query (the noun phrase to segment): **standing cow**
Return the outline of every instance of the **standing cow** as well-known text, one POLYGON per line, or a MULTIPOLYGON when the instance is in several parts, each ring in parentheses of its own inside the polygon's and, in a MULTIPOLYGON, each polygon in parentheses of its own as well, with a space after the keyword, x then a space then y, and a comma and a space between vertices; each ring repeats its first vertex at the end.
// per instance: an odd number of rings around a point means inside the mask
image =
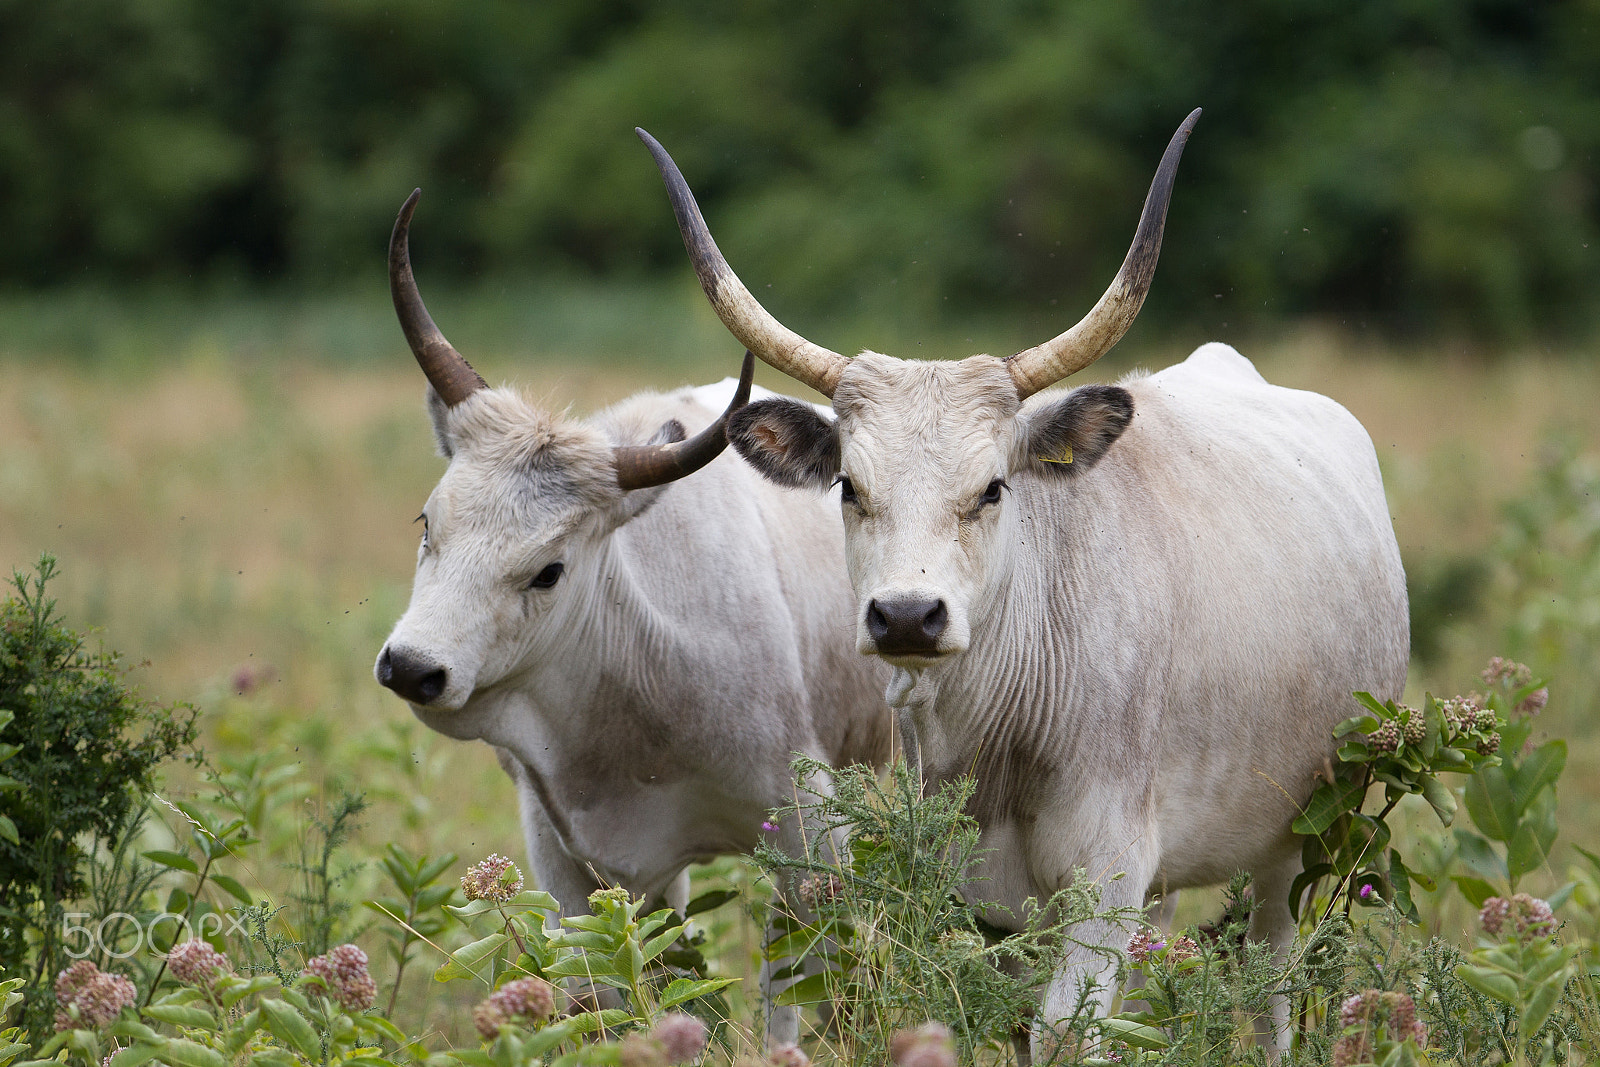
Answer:
MULTIPOLYGON (((833 764, 885 762, 893 731, 881 697, 887 669, 856 654, 841 532, 822 497, 773 487, 732 456, 715 459, 726 443, 717 413, 728 387, 637 395, 584 422, 548 414, 507 389, 490 389, 436 328, 416 289, 407 253, 415 192, 399 214, 390 247, 391 288, 402 328, 430 384, 429 400, 438 446, 450 463, 422 512, 423 531, 411 603, 376 660, 376 679, 406 699, 425 725, 454 738, 489 742, 517 787, 532 876, 572 914, 603 881, 683 905, 689 863, 754 849, 769 810, 796 799, 789 762, 799 752, 833 764)), ((770 1020, 769 1040, 793 1043, 798 1021, 791 1009, 770 1020)), ((777 845, 801 856, 800 827, 783 822, 775 833, 777 845)), ((731 410, 749 395, 750 355, 731 410)))
MULTIPOLYGON (((1406 588, 1373 445, 1358 421, 1327 397, 1270 385, 1231 347, 1211 343, 1164 372, 1034 396, 1102 356, 1132 323, 1153 275, 1176 166, 1198 111, 1174 135, 1152 185, 1132 248, 1111 287, 1082 322, 1053 340, 1004 360, 980 354, 955 363, 902 360, 868 352, 850 360, 791 333, 757 303, 723 260, 680 173, 660 145, 641 131, 661 170, 693 264, 711 303, 731 332, 764 360, 833 399, 833 421, 789 399, 763 400, 734 413, 727 433, 740 454, 780 486, 839 487, 858 648, 895 668, 887 695, 929 780, 974 773, 978 787, 970 805, 989 853, 969 892, 1003 925, 1020 921, 1027 898, 1047 899, 1084 868, 1103 885, 1105 905, 1138 906, 1151 894, 1223 881, 1240 868, 1255 874, 1253 934, 1283 951, 1294 935, 1287 898, 1301 855, 1289 825, 1332 751, 1330 729, 1352 711, 1351 690, 1399 697, 1408 667, 1406 588)), ((1094 954, 1079 951, 1052 980, 1043 1003, 1042 1025, 1065 1018, 1085 977, 1101 978, 1103 1006, 1112 993, 1094 954)), ((1127 934, 1103 925, 1079 936, 1108 947, 1127 934)))

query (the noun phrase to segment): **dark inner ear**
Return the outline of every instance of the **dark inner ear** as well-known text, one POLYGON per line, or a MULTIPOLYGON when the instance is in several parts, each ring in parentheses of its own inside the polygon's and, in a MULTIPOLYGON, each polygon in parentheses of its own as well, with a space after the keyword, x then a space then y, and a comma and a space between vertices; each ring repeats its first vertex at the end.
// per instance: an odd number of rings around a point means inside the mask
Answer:
POLYGON ((789 488, 812 487, 826 490, 832 483, 840 467, 840 449, 835 425, 826 420, 808 405, 788 398, 773 398, 746 405, 730 415, 726 431, 728 440, 744 459, 769 480, 789 488))
POLYGON ((675 443, 686 439, 686 431, 682 424, 676 419, 670 419, 661 426, 646 444, 654 445, 675 443))
POLYGON ((1133 416, 1133 398, 1127 390, 1118 386, 1086 385, 1043 407, 1028 417, 1026 429, 1027 462, 1032 470, 1046 476, 1073 477, 1084 473, 1102 458, 1128 426, 1133 416))

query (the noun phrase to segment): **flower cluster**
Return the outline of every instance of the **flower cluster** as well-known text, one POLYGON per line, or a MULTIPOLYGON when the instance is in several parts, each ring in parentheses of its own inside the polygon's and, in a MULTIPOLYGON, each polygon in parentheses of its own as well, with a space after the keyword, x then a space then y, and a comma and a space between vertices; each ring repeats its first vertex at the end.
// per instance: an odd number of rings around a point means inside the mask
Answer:
POLYGON ((682 1013, 669 1013, 659 1019, 648 1035, 633 1033, 623 1040, 619 1053, 619 1061, 623 1067, 659 1067, 690 1062, 701 1054, 707 1046, 708 1034, 703 1022, 693 1016, 682 1013))
POLYGON ((1158 939, 1148 930, 1141 930, 1128 941, 1127 952, 1136 964, 1145 964, 1156 958, 1164 958, 1168 963, 1176 964, 1198 957, 1199 949, 1197 943, 1187 936, 1179 936, 1169 941, 1158 939))
POLYGON ((1501 736, 1495 731, 1497 720, 1494 712, 1483 705, 1483 700, 1476 694, 1466 697, 1459 697, 1438 701, 1438 707, 1446 726, 1447 740, 1452 743, 1470 739, 1476 742, 1475 747, 1480 754, 1489 755, 1498 750, 1501 736))
POLYGON ((1413 999, 1405 993, 1369 989, 1346 998, 1340 1009, 1340 1021, 1346 1032, 1335 1045, 1333 1051, 1333 1067, 1342 1067, 1371 1062, 1375 1057, 1374 1036, 1385 1037, 1396 1042, 1412 1041, 1418 1049, 1426 1048, 1428 1037, 1426 1026, 1416 1017, 1416 1008, 1413 999))
POLYGON ((796 1045, 783 1045, 771 1050, 763 1057, 744 1055, 733 1060, 733 1067, 810 1067, 811 1061, 808 1055, 796 1045))
POLYGON ((1517 893, 1509 900, 1499 897, 1490 897, 1479 912, 1480 923, 1486 934, 1499 937, 1505 929, 1508 920, 1517 939, 1524 941, 1552 935, 1555 931, 1555 921, 1552 909, 1547 902, 1524 893, 1517 893))
POLYGON ((80 1029, 101 1029, 117 1018, 123 1008, 133 1005, 138 994, 132 982, 120 975, 102 972, 93 962, 86 959, 77 962, 57 976, 54 989, 57 1002, 54 1024, 57 1031, 80 1029))
POLYGON ((890 1048, 891 1060, 898 1067, 955 1067, 957 1061, 952 1031, 941 1023, 930 1021, 914 1029, 897 1031, 891 1038, 890 1048))
POLYGON ((1368 735, 1367 742, 1374 751, 1393 753, 1397 751, 1402 734, 1400 726, 1397 720, 1387 719, 1380 723, 1376 729, 1368 735))
POLYGON ((330 950, 327 954, 315 957, 308 961, 304 969, 304 975, 321 984, 327 990, 327 995, 347 1011, 361 1011, 372 1006, 376 993, 376 986, 368 971, 368 958, 364 951, 352 944, 345 944, 330 950))
POLYGON ((168 967, 175 978, 184 983, 209 989, 220 975, 230 972, 232 968, 229 959, 205 941, 196 938, 184 942, 171 949, 167 959, 168 967))
POLYGON ((524 883, 521 872, 511 860, 498 854, 492 854, 485 859, 470 868, 461 880, 462 891, 468 900, 486 900, 496 903, 506 903, 522 890, 524 883))
POLYGON ((802 879, 797 888, 800 899, 809 907, 815 907, 819 904, 833 901, 843 892, 844 884, 841 878, 836 874, 830 873, 825 874, 817 873, 802 879))
POLYGON ((1519 688, 1530 683, 1532 679, 1532 672, 1526 665, 1500 656, 1496 656, 1491 658, 1481 677, 1486 685, 1491 687, 1506 684, 1513 688, 1519 688))
POLYGON ((555 989, 547 982, 535 976, 508 981, 473 1010, 474 1023, 480 1035, 487 1041, 496 1037, 501 1027, 510 1024, 530 1026, 550 1018, 555 1012, 555 989))

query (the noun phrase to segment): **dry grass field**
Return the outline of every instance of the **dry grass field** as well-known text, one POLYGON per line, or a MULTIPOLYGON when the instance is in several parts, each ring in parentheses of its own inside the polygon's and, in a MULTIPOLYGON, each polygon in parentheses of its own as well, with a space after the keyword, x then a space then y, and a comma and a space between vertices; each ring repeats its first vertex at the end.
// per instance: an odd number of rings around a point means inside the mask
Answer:
MULTIPOLYGON (((392 839, 417 852, 521 855, 514 797, 488 750, 428 735, 370 676, 373 656, 406 603, 418 532, 411 522, 441 469, 422 406, 423 386, 380 297, 345 303, 231 305, 212 323, 205 309, 172 308, 173 321, 98 301, 0 305, 0 424, 0 567, 25 570, 44 551, 59 557, 62 575, 54 589, 66 618, 127 655, 146 696, 197 703, 212 752, 270 752, 303 763, 309 779, 364 789, 374 804, 354 851, 370 856, 392 839)), ((1361 418, 1376 442, 1407 567, 1429 573, 1453 559, 1484 557, 1499 536, 1505 502, 1525 494, 1553 435, 1565 435, 1579 456, 1600 456, 1600 369, 1586 352, 1466 354, 1441 346, 1404 352, 1361 345, 1337 334, 1310 329, 1239 346, 1273 382, 1330 394, 1361 418)), ((689 294, 672 291, 587 317, 556 298, 511 312, 505 297, 440 301, 439 320, 490 381, 516 383, 553 406, 587 413, 636 389, 712 381, 734 370, 737 352, 689 294), (636 323, 670 311, 682 324, 659 335, 636 323)), ((1554 673, 1554 697, 1543 724, 1574 746, 1562 793, 1563 838, 1593 845, 1600 808, 1600 735, 1589 720, 1596 699, 1577 690, 1597 676, 1570 654, 1561 662, 1532 664, 1554 673)), ((1414 692, 1469 690, 1484 659, 1499 651, 1510 607, 1495 604, 1492 579, 1482 606, 1441 630, 1441 656, 1413 671, 1414 692)), ((1203 336, 1158 344, 1133 338, 1090 375, 1100 379, 1181 359, 1203 336)), ((897 348, 860 330, 860 340, 902 354, 962 355, 966 334, 897 348)), ((781 390, 785 382, 763 367, 757 381, 781 390)))

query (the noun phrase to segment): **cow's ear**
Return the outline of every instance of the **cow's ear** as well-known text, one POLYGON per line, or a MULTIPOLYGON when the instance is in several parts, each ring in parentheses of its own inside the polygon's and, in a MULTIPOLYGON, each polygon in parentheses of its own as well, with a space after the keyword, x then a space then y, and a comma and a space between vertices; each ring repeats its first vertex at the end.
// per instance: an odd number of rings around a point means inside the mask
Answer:
POLYGON ((836 424, 824 418, 810 405, 787 398, 772 398, 752 403, 740 408, 730 416, 727 426, 727 438, 740 455, 768 480, 789 488, 810 487, 825 491, 832 483, 840 470, 841 454, 836 424))
POLYGON ((1018 442, 1024 454, 1018 456, 1013 468, 1025 466, 1042 475, 1072 477, 1086 472, 1107 452, 1130 423, 1134 412, 1133 399, 1128 390, 1117 386, 1086 385, 1025 415, 1018 442))
POLYGON ((448 460, 453 456, 454 449, 453 440, 448 427, 448 417, 449 407, 430 384, 427 390, 427 406, 435 437, 438 454, 448 460))

